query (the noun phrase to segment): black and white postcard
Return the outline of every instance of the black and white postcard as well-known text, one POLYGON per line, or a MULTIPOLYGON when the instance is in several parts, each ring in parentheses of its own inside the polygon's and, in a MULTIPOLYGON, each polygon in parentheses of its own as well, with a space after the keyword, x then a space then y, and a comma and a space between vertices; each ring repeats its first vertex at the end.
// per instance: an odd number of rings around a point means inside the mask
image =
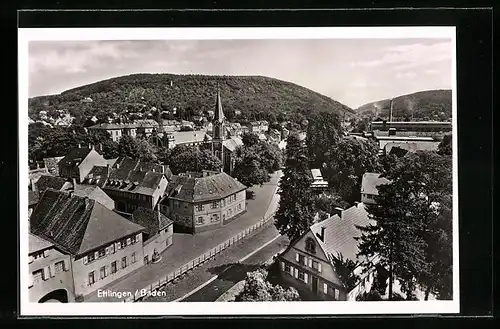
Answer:
POLYGON ((456 51, 454 27, 374 27, 312 28, 91 28, 19 29, 19 83, 21 315, 244 315, 427 314, 459 312, 458 213, 456 106, 456 51))

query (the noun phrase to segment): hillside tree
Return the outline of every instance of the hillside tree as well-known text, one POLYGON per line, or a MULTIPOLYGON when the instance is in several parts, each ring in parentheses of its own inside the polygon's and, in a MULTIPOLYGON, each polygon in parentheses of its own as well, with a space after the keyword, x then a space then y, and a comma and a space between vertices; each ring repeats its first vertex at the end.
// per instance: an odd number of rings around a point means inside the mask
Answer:
POLYGON ((340 139, 342 135, 342 130, 339 117, 336 113, 322 111, 312 115, 308 121, 306 142, 309 156, 314 167, 320 168, 327 160, 328 156, 326 153, 328 149, 324 146, 336 144, 340 139))

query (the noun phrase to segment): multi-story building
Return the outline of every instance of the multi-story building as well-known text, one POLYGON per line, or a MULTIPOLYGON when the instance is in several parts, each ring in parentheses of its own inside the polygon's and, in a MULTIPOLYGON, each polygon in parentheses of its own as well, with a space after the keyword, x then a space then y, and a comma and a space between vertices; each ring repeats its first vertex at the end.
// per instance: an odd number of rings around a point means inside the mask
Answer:
POLYGON ((388 184, 390 184, 390 180, 384 177, 379 177, 382 175, 378 173, 366 173, 362 176, 361 191, 361 202, 365 204, 376 204, 375 198, 378 196, 378 186, 388 184))
POLYGON ((362 235, 357 226, 367 226, 371 221, 363 204, 359 203, 352 207, 311 226, 309 230, 300 238, 289 246, 278 258, 282 276, 284 280, 297 289, 305 300, 355 300, 356 296, 370 289, 374 279, 374 274, 370 271, 364 273, 362 266, 358 265, 354 270, 354 274, 360 279, 353 283, 345 282, 339 274, 335 260, 340 258, 347 259, 357 262, 358 245, 355 238, 362 235))
POLYGON ((75 301, 74 288, 74 283, 72 275, 71 261, 70 256, 62 251, 54 244, 29 232, 29 301, 34 303, 55 302, 71 302, 75 301))
POLYGON ((328 182, 324 180, 320 169, 311 169, 311 175, 313 179, 311 186, 312 189, 318 191, 322 191, 328 188, 328 182))
MULTIPOLYGON (((120 139, 122 135, 125 135, 123 129, 128 128, 131 135, 132 133, 132 127, 127 124, 120 124, 104 123, 100 123, 102 124, 97 124, 89 127, 87 128, 90 133, 94 133, 98 131, 106 131, 110 136, 114 142, 118 142, 120 139)), ((135 126, 133 129, 134 133, 134 138, 135 136, 135 126)))
POLYGON ((189 173, 184 175, 172 176, 165 192, 165 195, 160 205, 162 210, 169 218, 173 220, 176 228, 180 231, 188 232, 193 234, 204 231, 220 227, 230 222, 246 210, 246 187, 235 179, 225 173, 211 172, 205 172, 202 174, 197 174, 189 173))
POLYGON ((168 177, 172 174, 168 166, 151 163, 129 158, 123 157, 118 159, 112 166, 95 166, 84 179, 82 183, 86 185, 95 185, 100 187, 115 203, 115 210, 123 213, 130 214, 134 212, 136 208, 141 207, 150 209, 154 209, 165 191, 168 177))
POLYGON ((129 220, 145 228, 143 235, 144 263, 147 264, 151 262, 155 262, 163 251, 172 245, 173 239, 173 222, 162 213, 159 209, 155 210, 139 207, 133 213, 129 220))
MULTIPOLYGON (((64 192, 48 189, 44 193, 30 218, 30 232, 54 246, 53 258, 49 258, 50 264, 43 263, 45 268, 49 267, 42 278, 50 277, 52 262, 55 273, 62 268, 56 263, 62 260, 67 263, 62 267, 63 273, 67 269, 70 274, 62 274, 64 278, 57 279, 65 288, 61 288, 60 284, 40 286, 40 290, 33 294, 35 298, 52 294, 54 290, 67 289, 68 301, 74 297, 76 301, 83 301, 87 295, 117 279, 122 277, 142 266, 144 256, 142 238, 143 227, 128 220, 92 199, 75 196, 68 192, 64 192)), ((40 273, 32 273, 33 278, 40 279, 40 273)))
POLYGON ((95 150, 94 146, 86 147, 80 147, 73 149, 62 159, 58 162, 59 172, 59 176, 70 179, 75 179, 77 183, 82 182, 92 169, 95 166, 106 166, 108 162, 104 157, 95 150))
POLYGON ((405 122, 401 121, 373 121, 370 125, 370 131, 376 136, 420 136, 418 137, 426 136, 430 137, 441 136, 452 131, 452 122, 424 121, 409 121, 405 122))

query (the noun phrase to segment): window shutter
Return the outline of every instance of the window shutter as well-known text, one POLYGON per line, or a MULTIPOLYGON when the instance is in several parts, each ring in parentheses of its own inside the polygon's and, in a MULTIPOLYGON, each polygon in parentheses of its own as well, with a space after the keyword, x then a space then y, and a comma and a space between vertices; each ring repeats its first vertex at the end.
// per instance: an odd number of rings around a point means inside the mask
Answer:
POLYGON ((43 255, 45 256, 43 257, 48 257, 49 253, 49 251, 48 250, 44 250, 43 255))
POLYGON ((308 262, 308 258, 306 257, 304 257, 304 265, 307 266, 308 262))
POLYGON ((140 234, 137 234, 136 237, 136 241, 140 241, 140 234))
POLYGON ((281 266, 281 270, 284 271, 285 266, 284 262, 280 262, 281 266))
POLYGON ((312 259, 309 259, 309 267, 313 268, 312 267, 312 259))
POLYGON ((29 264, 31 264, 34 260, 33 256, 29 256, 29 264))
POLYGON ((323 283, 323 290, 324 294, 328 294, 328 285, 325 283, 323 283))
POLYGON ((318 263, 318 272, 321 272, 321 263, 318 263))
POLYGON ((126 241, 127 245, 130 245, 131 243, 131 239, 129 238, 128 237, 126 241))
POLYGON ((293 277, 294 273, 294 267, 292 266, 290 266, 290 275, 292 275, 293 277))
POLYGON ((49 278, 49 269, 48 267, 44 267, 43 270, 43 280, 48 280, 49 278))
POLYGON ((335 300, 339 300, 339 290, 338 289, 334 289, 335 295, 335 300))
POLYGON ((34 284, 33 276, 31 272, 29 275, 29 280, 28 287, 32 287, 34 284))
POLYGON ((68 259, 64 259, 64 271, 68 271, 69 269, 69 263, 68 259))
POLYGON ((298 278, 298 270, 299 269, 295 268, 295 278, 298 278))
POLYGON ((88 263, 88 258, 86 255, 84 258, 83 256, 83 261, 84 265, 88 263))
POLYGON ((49 265, 49 267, 50 277, 54 277, 55 275, 55 266, 56 265, 53 264, 49 265))
POLYGON ((299 262, 299 255, 300 254, 296 253, 296 261, 299 262))
POLYGON ((94 259, 98 259, 99 257, 99 253, 96 251, 94 254, 94 259))
POLYGON ((110 252, 110 247, 106 247, 106 254, 107 256, 110 252))
POLYGON ((307 283, 308 283, 308 274, 306 273, 304 273, 304 282, 307 283))

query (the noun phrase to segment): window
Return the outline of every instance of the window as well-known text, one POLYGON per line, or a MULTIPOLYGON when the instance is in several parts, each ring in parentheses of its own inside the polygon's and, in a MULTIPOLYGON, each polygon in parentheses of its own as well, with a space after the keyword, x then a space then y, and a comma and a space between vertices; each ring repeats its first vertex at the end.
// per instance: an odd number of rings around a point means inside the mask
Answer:
POLYGON ((213 201, 215 202, 212 202, 211 207, 211 209, 216 209, 218 206, 217 201, 213 201))
POLYGON ((298 278, 303 281, 304 281, 305 278, 304 273, 305 272, 299 271, 298 274, 298 278))
POLYGON ((33 254, 33 258, 34 260, 42 258, 44 258, 44 253, 43 251, 41 252, 35 253, 33 254))
POLYGON ((131 238, 127 238, 126 242, 127 246, 131 244, 131 238))
POLYGON ((55 263, 55 273, 59 273, 64 271, 64 262, 62 261, 60 261, 55 263))
POLYGON ((238 204, 238 210, 241 210, 241 204, 242 203, 238 204))
POLYGON ((325 283, 323 283, 323 292, 324 294, 328 294, 328 285, 325 283))
POLYGON ((89 273, 88 277, 89 285, 91 285, 95 283, 94 271, 93 271, 89 273))
POLYGON ((204 219, 201 215, 199 218, 198 216, 197 223, 199 225, 205 224, 204 223, 204 219))
POLYGON ((113 274, 117 272, 117 265, 116 261, 113 261, 111 264, 111 273, 113 274))
POLYGON ((123 257, 121 261, 121 268, 126 268, 127 266, 127 261, 126 257, 123 257))
POLYGON ((136 253, 134 253, 136 252, 132 253, 132 258, 131 262, 134 263, 136 262, 136 253))
POLYGON ((213 223, 219 221, 219 217, 218 214, 212 214, 211 218, 211 222, 213 223))
POLYGON ((137 237, 133 236, 131 238, 130 236, 131 244, 137 243, 136 242, 136 238, 137 237))
POLYGON ((335 300, 339 300, 339 290, 334 288, 334 290, 333 288, 334 292, 335 300))
POLYGON ((42 280, 43 280, 43 270, 41 269, 39 270, 35 270, 37 271, 32 272, 33 278, 33 283, 35 284, 42 280))
POLYGON ((107 277, 107 273, 105 265, 104 267, 103 265, 100 269, 100 279, 103 279, 107 277))
POLYGON ((105 249, 102 249, 98 251, 98 257, 101 258, 99 257, 104 257, 106 254, 105 249))
POLYGON ((321 265, 320 263, 316 261, 312 261, 312 268, 318 271, 319 272, 321 272, 321 265))
POLYGON ((285 263, 285 267, 284 268, 285 272, 290 273, 290 265, 287 263, 285 263))
POLYGON ((95 257, 94 259, 94 254, 92 253, 90 254, 89 254, 87 258, 89 263, 93 261, 94 261, 95 257))
POLYGON ((300 264, 304 264, 305 260, 305 256, 304 255, 300 255, 299 253, 298 258, 298 260, 297 260, 300 264))
POLYGON ((197 207, 197 211, 203 211, 203 207, 204 208, 202 204, 198 204, 197 207))
POLYGON ((311 253, 315 253, 316 244, 314 240, 311 238, 307 238, 306 241, 306 245, 305 247, 306 251, 310 252, 311 253))

